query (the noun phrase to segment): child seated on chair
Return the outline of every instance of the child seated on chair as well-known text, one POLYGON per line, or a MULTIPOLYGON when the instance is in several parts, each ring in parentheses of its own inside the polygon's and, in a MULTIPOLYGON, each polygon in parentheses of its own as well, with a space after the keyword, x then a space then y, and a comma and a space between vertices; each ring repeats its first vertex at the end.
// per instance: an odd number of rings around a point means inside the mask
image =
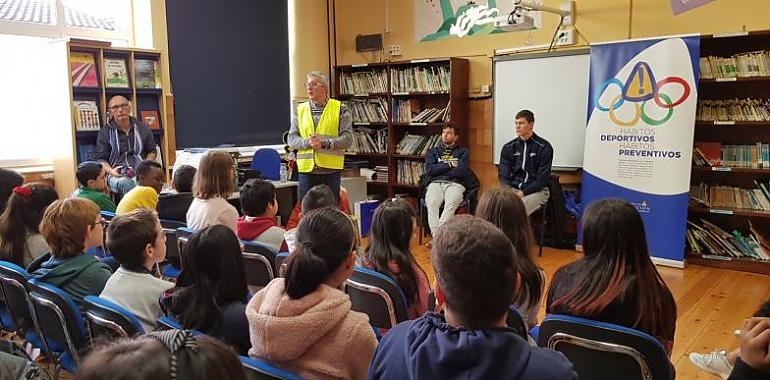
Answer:
POLYGON ((452 218, 435 233, 431 257, 436 276, 435 293, 438 305, 443 307, 445 315, 429 312, 417 319, 400 323, 389 331, 381 340, 367 375, 367 379, 509 379, 578 379, 571 363, 560 353, 541 348, 532 347, 505 324, 508 307, 517 289, 517 265, 512 254, 513 246, 504 234, 491 223, 469 215, 460 215, 452 218))
POLYGON ((39 226, 45 209, 58 198, 56 190, 48 184, 37 182, 15 187, 13 193, 9 199, 7 208, 0 216, 0 260, 12 262, 23 267, 30 265, 33 261, 48 253, 50 249, 40 231, 39 226))
MULTIPOLYGON (((305 197, 301 200, 302 210, 301 216, 313 210, 329 207, 334 208, 336 203, 336 200, 330 188, 326 185, 323 184, 314 186, 306 192, 305 197)), ((293 253, 295 248, 296 234, 297 228, 292 228, 287 230, 284 236, 289 252, 293 253)))
POLYGON ((53 202, 46 210, 39 228, 51 250, 51 258, 43 262, 40 267, 31 273, 33 277, 58 287, 71 296, 80 310, 84 311, 83 298, 88 295, 96 295, 100 294, 111 274, 109 267, 94 256, 84 253, 90 249, 103 245, 104 227, 104 221, 101 217, 99 207, 92 201, 81 198, 69 198, 53 202))
POLYGON ((124 307, 136 315, 146 332, 153 331, 157 321, 162 314, 158 300, 163 292, 173 287, 173 283, 156 278, 152 273, 153 267, 159 262, 164 261, 166 254, 166 238, 155 212, 147 209, 137 209, 128 213, 116 216, 109 225, 107 236, 107 247, 120 266, 107 282, 100 296, 124 307))
POLYGON ((278 226, 275 217, 278 210, 278 203, 276 198, 274 184, 260 179, 248 179, 240 189, 240 195, 241 209, 245 215, 238 219, 236 230, 238 238, 245 241, 252 241, 264 244, 278 252, 284 245, 284 230, 278 226))
POLYGON ((112 199, 106 194, 107 188, 106 179, 106 171, 100 163, 93 161, 87 161, 78 165, 76 176, 80 186, 74 196, 91 200, 99 206, 102 211, 115 212, 116 206, 112 199))
POLYGON ((178 221, 186 223, 186 215, 193 200, 192 190, 192 186, 196 170, 194 167, 187 165, 182 165, 174 169, 172 180, 172 192, 160 194, 157 206, 158 215, 159 219, 178 221))
POLYGON ((155 161, 145 160, 136 168, 137 182, 137 186, 123 196, 116 209, 116 214, 123 214, 138 208, 144 208, 152 210, 156 209, 160 192, 165 181, 165 176, 162 166, 155 161))

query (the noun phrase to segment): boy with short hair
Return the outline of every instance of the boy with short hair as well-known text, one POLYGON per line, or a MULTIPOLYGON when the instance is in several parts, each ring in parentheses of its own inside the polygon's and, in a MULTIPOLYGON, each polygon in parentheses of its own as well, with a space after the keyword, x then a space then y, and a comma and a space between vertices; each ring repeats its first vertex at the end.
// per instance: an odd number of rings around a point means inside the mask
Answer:
POLYGON ((157 206, 158 216, 160 219, 186 222, 186 215, 194 198, 192 192, 192 186, 195 174, 197 170, 193 167, 188 165, 181 165, 173 170, 172 184, 171 182, 173 192, 160 195, 157 206))
POLYGON ((435 293, 438 305, 443 305, 444 315, 430 312, 415 320, 400 323, 388 332, 379 343, 367 379, 522 379, 578 379, 571 363, 560 353, 531 346, 506 325, 507 310, 513 296, 512 289, 516 289, 518 268, 511 253, 514 249, 507 237, 491 223, 470 215, 459 215, 450 220, 435 233, 431 256, 436 278, 435 293))
MULTIPOLYGON (((324 184, 313 186, 313 187, 306 192, 304 197, 301 201, 301 215, 306 214, 313 210, 328 207, 335 207, 339 204, 334 197, 330 187, 324 184)), ((296 240, 296 228, 289 228, 284 235, 284 239, 287 245, 288 251, 289 253, 293 253, 296 240)))
POLYGON ((279 226, 275 219, 278 208, 278 204, 275 193, 275 188, 272 183, 259 179, 248 179, 240 189, 240 198, 241 206, 244 216, 239 218, 236 227, 236 233, 239 239, 247 241, 252 241, 264 244, 278 252, 283 244, 285 231, 279 226))
POLYGON ((137 316, 146 332, 154 330, 155 325, 162 313, 159 302, 159 298, 163 292, 173 287, 173 283, 154 277, 151 272, 154 265, 164 260, 166 256, 166 238, 155 212, 144 208, 140 208, 118 216, 112 220, 108 229, 108 235, 107 246, 120 267, 108 280, 100 296, 121 305, 137 316))
POLYGON ((106 171, 100 163, 93 161, 87 161, 78 165, 76 175, 80 186, 75 195, 77 197, 88 199, 94 202, 100 207, 101 211, 115 212, 116 206, 112 199, 104 192, 107 188, 106 181, 106 171))
POLYGON ((155 210, 157 206, 159 194, 165 181, 165 176, 162 166, 154 161, 145 160, 136 168, 137 182, 137 186, 124 195, 116 209, 116 214, 123 214, 138 208, 143 208, 155 210))

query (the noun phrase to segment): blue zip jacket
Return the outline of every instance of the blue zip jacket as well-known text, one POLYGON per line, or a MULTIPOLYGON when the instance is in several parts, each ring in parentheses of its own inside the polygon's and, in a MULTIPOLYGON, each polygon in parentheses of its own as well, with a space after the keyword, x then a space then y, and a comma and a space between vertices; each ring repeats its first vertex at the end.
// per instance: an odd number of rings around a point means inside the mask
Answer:
POLYGON ((469 180, 469 157, 467 149, 456 145, 451 148, 451 157, 448 159, 457 163, 457 166, 453 167, 448 163, 447 157, 443 157, 445 148, 443 144, 427 150, 425 160, 425 174, 428 178, 428 183, 438 180, 441 180, 458 183, 468 188, 467 184, 469 180))
POLYGON ((571 364, 561 353, 531 346, 511 330, 506 328, 483 330, 468 330, 449 326, 441 315, 429 312, 417 319, 400 323, 386 334, 379 343, 367 375, 367 379, 456 379, 471 380, 476 379, 559 380, 578 379, 571 364))
POLYGON ((520 190, 526 195, 537 192, 549 186, 550 182, 551 167, 553 159, 553 148, 548 141, 533 133, 532 137, 525 141, 518 137, 504 145, 501 151, 500 162, 498 167, 500 184, 510 186, 520 190))

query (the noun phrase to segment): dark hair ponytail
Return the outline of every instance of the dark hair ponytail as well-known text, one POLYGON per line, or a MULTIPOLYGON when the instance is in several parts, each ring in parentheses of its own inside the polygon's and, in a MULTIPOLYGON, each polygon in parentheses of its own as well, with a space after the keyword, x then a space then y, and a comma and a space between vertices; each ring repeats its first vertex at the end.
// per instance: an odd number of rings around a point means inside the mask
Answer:
POLYGON ((20 186, 20 189, 14 191, 8 201, 7 207, 0 217, 0 259, 10 261, 23 266, 25 246, 28 232, 34 234, 39 233, 39 226, 46 208, 52 203, 57 200, 58 196, 54 188, 44 183, 38 182, 20 186))
POLYGON ((286 292, 291 299, 299 299, 313 292, 346 261, 352 250, 354 239, 354 231, 350 219, 342 212, 333 208, 322 208, 310 212, 303 216, 298 227, 296 248, 289 260, 286 275, 286 292))

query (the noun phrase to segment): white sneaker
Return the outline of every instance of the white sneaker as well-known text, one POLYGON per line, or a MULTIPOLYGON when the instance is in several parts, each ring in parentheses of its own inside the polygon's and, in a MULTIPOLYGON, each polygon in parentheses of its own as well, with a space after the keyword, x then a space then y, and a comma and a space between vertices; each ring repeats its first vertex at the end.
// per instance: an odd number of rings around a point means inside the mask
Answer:
POLYGON ((726 380, 729 376, 733 368, 727 359, 726 350, 715 350, 708 354, 692 353, 689 354, 689 358, 693 364, 694 364, 700 369, 706 372, 720 377, 721 379, 726 380))

